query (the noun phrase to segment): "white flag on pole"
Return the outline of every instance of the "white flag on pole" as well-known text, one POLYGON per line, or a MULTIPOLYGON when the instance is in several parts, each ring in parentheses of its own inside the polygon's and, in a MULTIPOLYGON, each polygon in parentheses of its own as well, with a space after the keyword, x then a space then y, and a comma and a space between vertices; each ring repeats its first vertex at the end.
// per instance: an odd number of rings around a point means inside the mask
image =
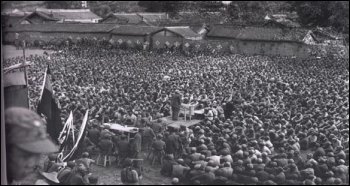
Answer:
POLYGON ((82 122, 82 124, 79 131, 78 137, 72 149, 69 154, 66 155, 63 160, 64 161, 71 156, 72 156, 77 149, 78 147, 78 145, 80 141, 83 136, 83 134, 85 130, 88 118, 89 108, 86 112, 82 122))
POLYGON ((60 142, 62 142, 68 137, 65 137, 64 135, 66 132, 66 136, 70 135, 69 134, 69 130, 70 131, 73 125, 73 116, 72 111, 71 111, 69 116, 59 136, 59 138, 58 138, 60 142))

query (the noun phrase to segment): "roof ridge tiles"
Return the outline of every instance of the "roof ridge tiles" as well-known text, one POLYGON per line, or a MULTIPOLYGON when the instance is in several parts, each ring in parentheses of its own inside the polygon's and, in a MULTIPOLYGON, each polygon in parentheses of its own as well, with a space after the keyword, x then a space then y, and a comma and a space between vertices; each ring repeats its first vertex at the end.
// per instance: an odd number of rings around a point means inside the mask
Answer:
POLYGON ((53 12, 91 12, 90 9, 49 9, 37 8, 36 11, 48 12, 52 11, 53 12))

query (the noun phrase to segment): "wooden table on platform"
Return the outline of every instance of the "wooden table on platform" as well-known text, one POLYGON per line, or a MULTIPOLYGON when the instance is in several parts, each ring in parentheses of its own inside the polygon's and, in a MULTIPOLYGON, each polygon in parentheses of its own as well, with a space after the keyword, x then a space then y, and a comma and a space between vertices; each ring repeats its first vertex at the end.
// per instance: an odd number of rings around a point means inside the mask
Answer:
POLYGON ((183 118, 179 117, 179 120, 175 121, 173 121, 171 117, 165 117, 161 119, 163 120, 163 122, 166 126, 170 126, 176 128, 180 128, 180 125, 183 125, 187 127, 194 125, 195 125, 201 122, 201 120, 184 120, 183 118))

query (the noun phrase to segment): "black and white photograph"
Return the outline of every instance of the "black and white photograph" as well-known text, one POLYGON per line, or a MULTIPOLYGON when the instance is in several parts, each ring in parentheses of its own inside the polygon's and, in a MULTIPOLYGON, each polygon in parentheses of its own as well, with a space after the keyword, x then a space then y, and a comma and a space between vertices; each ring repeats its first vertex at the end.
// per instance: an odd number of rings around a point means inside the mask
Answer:
POLYGON ((349 1, 1 1, 1 185, 349 185, 349 1))

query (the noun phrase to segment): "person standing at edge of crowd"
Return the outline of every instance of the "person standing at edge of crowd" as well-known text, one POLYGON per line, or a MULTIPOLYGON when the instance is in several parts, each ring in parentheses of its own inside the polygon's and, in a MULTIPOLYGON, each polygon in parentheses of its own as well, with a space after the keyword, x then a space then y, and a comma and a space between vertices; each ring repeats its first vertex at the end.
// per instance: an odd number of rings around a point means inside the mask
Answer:
POLYGON ((174 92, 176 93, 172 95, 171 101, 172 115, 172 119, 173 121, 177 121, 178 120, 178 116, 180 111, 181 103, 181 95, 179 90, 177 90, 174 92))
POLYGON ((149 151, 153 141, 154 140, 156 136, 152 128, 150 128, 150 124, 147 124, 145 128, 144 127, 143 137, 142 135, 143 139, 142 141, 143 143, 143 149, 148 152, 149 151))
POLYGON ((124 167, 121 172, 121 180, 124 185, 138 185, 139 183, 139 177, 137 171, 132 168, 132 160, 130 159, 126 159, 125 162, 124 167))
POLYGON ((131 142, 130 144, 131 158, 135 158, 135 159, 139 158, 142 146, 142 138, 141 134, 143 133, 143 129, 141 128, 137 131, 139 132, 135 134, 134 138, 131 142))
POLYGON ((8 164, 7 168, 8 176, 8 183, 13 184, 18 181, 20 181, 34 171, 36 166, 38 166, 41 154, 47 154, 57 152, 58 148, 47 136, 44 125, 44 121, 40 117, 38 114, 25 108, 13 107, 6 110, 5 113, 6 139, 7 142, 6 147, 8 155, 8 164))

